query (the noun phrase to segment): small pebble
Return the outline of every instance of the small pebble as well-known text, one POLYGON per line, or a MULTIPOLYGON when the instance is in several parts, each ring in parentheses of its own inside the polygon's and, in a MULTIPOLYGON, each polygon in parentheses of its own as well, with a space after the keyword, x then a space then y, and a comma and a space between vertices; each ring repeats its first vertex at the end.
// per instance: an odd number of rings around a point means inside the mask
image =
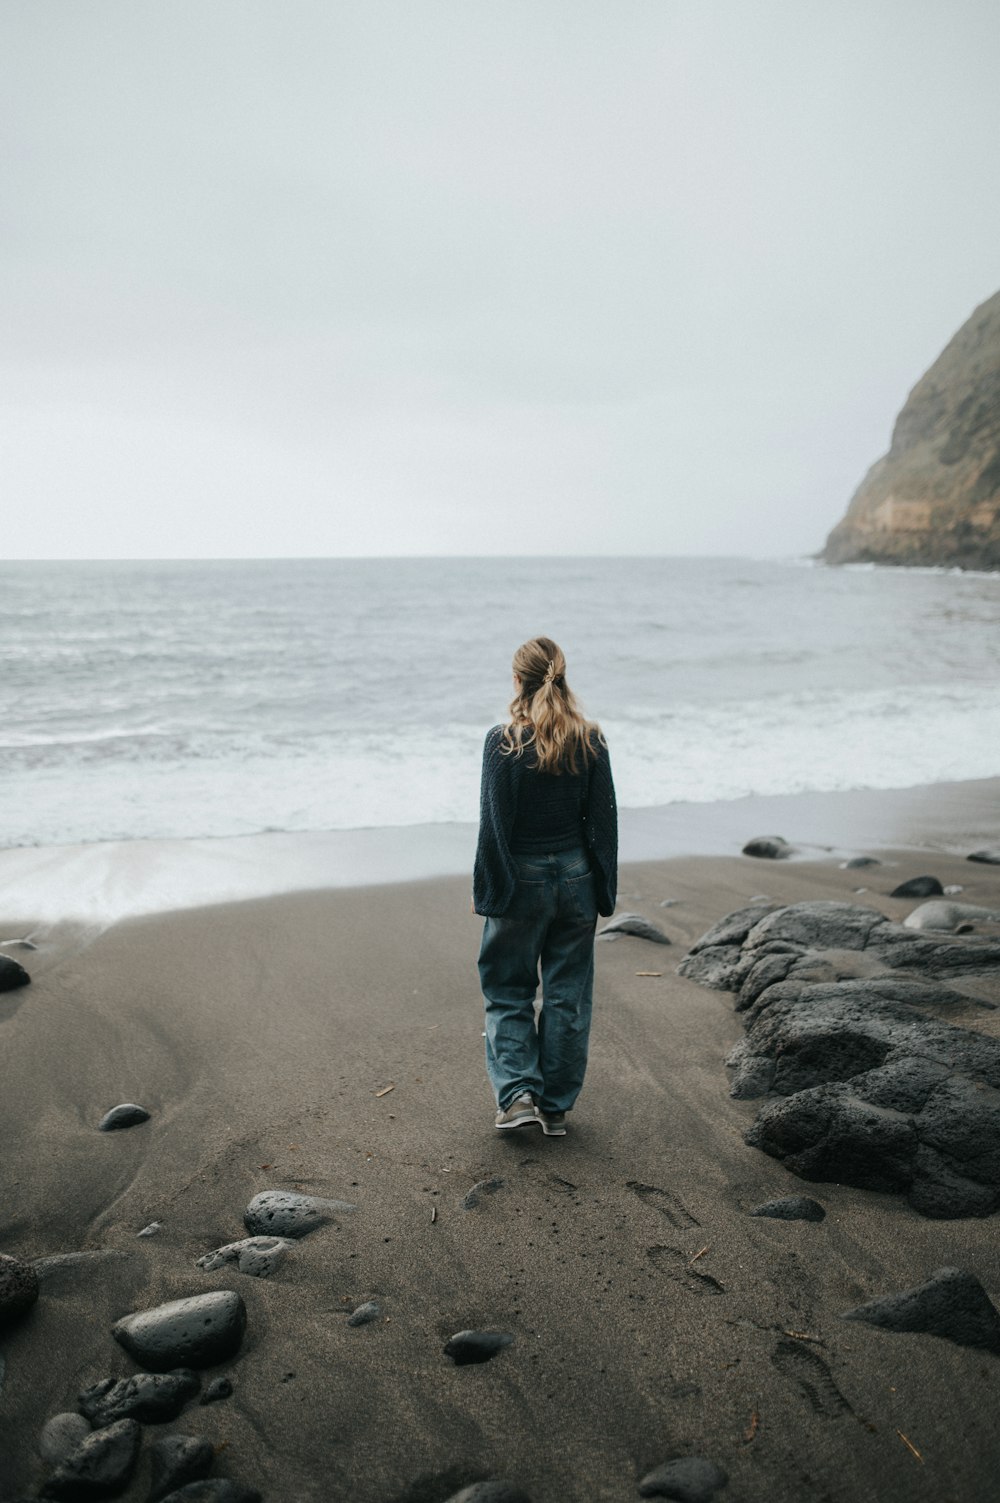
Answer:
POLYGON ((209 1383, 205 1388, 200 1399, 201 1405, 205 1405, 223 1400, 231 1396, 233 1392, 233 1385, 230 1379, 220 1376, 209 1383))
POLYGON ((954 896, 964 892, 964 887, 960 884, 948 884, 944 886, 944 894, 950 896, 954 896))
POLYGON ((750 1216, 787 1220, 803 1220, 813 1222, 819 1222, 826 1218, 825 1208, 812 1198, 803 1196, 789 1196, 763 1203, 750 1210, 750 1216))
POLYGON ((494 1331, 464 1330, 452 1336, 444 1346, 443 1351, 457 1365, 464 1365, 487 1362, 515 1340, 512 1334, 494 1331))
POLYGON ((137 1237, 142 1238, 151 1237, 159 1233, 162 1229, 162 1224, 155 1220, 147 1225, 136 1234, 137 1237))
POLYGON ((130 1128, 149 1120, 151 1114, 143 1107, 134 1103, 121 1103, 107 1112, 99 1123, 99 1131, 108 1132, 130 1128))
POLYGON ((358 1306, 347 1319, 347 1326, 356 1327, 364 1325, 377 1319, 381 1313, 379 1305, 373 1301, 369 1301, 358 1306))

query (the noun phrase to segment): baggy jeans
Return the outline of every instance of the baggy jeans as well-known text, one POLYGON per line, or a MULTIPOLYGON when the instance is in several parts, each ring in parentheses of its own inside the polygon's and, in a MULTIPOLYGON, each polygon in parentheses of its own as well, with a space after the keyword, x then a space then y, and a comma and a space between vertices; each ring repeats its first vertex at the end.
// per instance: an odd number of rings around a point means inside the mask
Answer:
POLYGON ((540 855, 514 856, 518 874, 515 896, 504 916, 486 918, 478 965, 485 1006, 487 1070, 499 1108, 503 1111, 518 1097, 528 1092, 544 1112, 569 1112, 579 1095, 586 1069, 592 1008, 597 900, 589 856, 583 848, 540 855), (541 971, 543 1001, 536 1025, 534 1005, 541 971))

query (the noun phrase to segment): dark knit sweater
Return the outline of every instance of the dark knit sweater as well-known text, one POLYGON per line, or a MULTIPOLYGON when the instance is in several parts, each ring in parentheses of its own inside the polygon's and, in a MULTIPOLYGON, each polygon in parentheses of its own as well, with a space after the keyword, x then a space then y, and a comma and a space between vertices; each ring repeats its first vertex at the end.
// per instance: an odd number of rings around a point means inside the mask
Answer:
POLYGON ((540 772, 530 745, 520 755, 502 753, 502 725, 487 732, 483 756, 479 834, 474 869, 473 896, 475 911, 482 916, 502 917, 514 896, 516 881, 515 855, 583 847, 589 851, 596 884, 599 912, 606 917, 614 911, 617 885, 617 811, 609 755, 605 745, 595 742, 596 756, 581 773, 547 774, 540 772))

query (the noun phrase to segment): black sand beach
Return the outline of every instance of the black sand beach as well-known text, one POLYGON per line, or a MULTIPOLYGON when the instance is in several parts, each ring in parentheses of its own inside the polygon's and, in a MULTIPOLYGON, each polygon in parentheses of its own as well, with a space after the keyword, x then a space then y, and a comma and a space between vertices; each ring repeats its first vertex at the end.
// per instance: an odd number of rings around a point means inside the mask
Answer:
MULTIPOLYGON (((724 1060, 743 1033, 730 993, 709 990, 675 974, 688 948, 714 922, 760 893, 780 904, 824 899, 866 905, 899 921, 920 902, 886 896, 903 878, 930 872, 972 904, 1000 908, 1000 869, 940 851, 876 850, 882 866, 844 870, 835 856, 772 862, 735 855, 634 862, 623 868, 619 909, 640 912, 666 931, 671 947, 631 937, 600 944, 591 1073, 566 1139, 546 1139, 536 1126, 496 1135, 482 1061, 481 1009, 473 966, 481 924, 469 912, 466 877, 295 893, 119 921, 86 945, 3 951, 32 972, 32 985, 1 996, 3 1192, 0 1251, 37 1264, 41 1296, 29 1312, 0 1332, 0 1498, 34 1498, 52 1469, 38 1455, 40 1429, 90 1385, 139 1370, 110 1334, 123 1314, 208 1290, 237 1289, 248 1310, 240 1353, 200 1375, 231 1379, 232 1397, 190 1406, 167 1426, 148 1425, 127 1502, 148 1497, 148 1444, 162 1430, 206 1437, 217 1450, 213 1473, 258 1490, 268 1503, 342 1498, 442 1503, 476 1480, 507 1478, 535 1503, 634 1499, 645 1474, 673 1456, 705 1456, 729 1475, 722 1500, 973 1500, 987 1495, 1000 1462, 998 1356, 922 1333, 897 1334, 840 1317, 870 1299, 918 1285, 945 1265, 969 1271, 1000 1301, 996 1217, 938 1220, 922 1216, 899 1195, 801 1180, 743 1139, 761 1103, 730 1099, 724 1060), (242 1214, 254 1194, 277 1188, 357 1204, 296 1243, 270 1280, 195 1266, 202 1255, 247 1235, 242 1214), (507 1332, 514 1339, 487 1362, 457 1366, 442 1350, 451 1336, 466 1329, 507 1332), (820 1224, 749 1216, 760 1201, 805 1193, 826 1208, 820 1224), (98 1132, 104 1111, 126 1100, 143 1104, 150 1120, 125 1132, 98 1132), (347 1317, 367 1301, 379 1306, 372 1321, 351 1327, 347 1317)), ((970 996, 948 1021, 997 1039, 1000 978, 948 982, 970 996)))

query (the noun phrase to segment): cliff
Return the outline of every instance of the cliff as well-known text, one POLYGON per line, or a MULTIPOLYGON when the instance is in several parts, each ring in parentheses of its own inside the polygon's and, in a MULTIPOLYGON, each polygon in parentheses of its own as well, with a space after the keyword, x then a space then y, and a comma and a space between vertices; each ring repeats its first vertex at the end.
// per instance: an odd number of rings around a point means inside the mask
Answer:
POLYGON ((949 565, 1000 570, 1000 292, 978 307, 911 392, 896 421, 889 451, 872 466, 854 495, 843 520, 832 530, 821 556, 830 564, 864 561, 905 565, 949 565))

